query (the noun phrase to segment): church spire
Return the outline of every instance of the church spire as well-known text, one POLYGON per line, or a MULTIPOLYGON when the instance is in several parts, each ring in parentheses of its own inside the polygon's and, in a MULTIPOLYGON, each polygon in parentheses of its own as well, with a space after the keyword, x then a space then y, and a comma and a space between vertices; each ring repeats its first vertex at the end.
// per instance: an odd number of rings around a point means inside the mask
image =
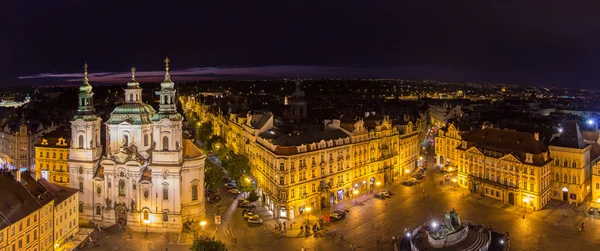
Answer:
POLYGON ((95 111, 93 104, 93 97, 94 93, 92 91, 92 87, 89 83, 88 76, 88 66, 86 62, 84 65, 84 75, 83 84, 79 87, 78 102, 79 103, 77 116, 76 114, 75 119, 79 118, 95 120, 95 117, 94 115, 95 111))
POLYGON ((135 75, 136 69, 137 68, 133 67, 131 69, 132 76, 131 80, 134 81, 135 81, 135 75))
POLYGON ((171 81, 170 78, 169 67, 169 63, 170 61, 168 57, 166 57, 164 61, 165 63, 165 70, 166 70, 164 82, 171 81))

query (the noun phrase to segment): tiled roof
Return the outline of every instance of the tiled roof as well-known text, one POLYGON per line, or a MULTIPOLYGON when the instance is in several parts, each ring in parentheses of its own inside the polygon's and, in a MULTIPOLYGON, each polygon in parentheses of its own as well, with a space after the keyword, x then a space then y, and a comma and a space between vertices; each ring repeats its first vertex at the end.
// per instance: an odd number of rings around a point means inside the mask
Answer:
POLYGON ((39 179, 38 182, 51 193, 56 197, 55 204, 56 205, 57 205, 64 201, 75 194, 79 192, 79 190, 73 188, 61 186, 54 184, 44 179, 39 179))
POLYGON ((41 137, 35 145, 37 147, 43 147, 62 148, 69 148, 71 143, 70 136, 70 131, 64 130, 57 130, 46 134, 41 137), (60 138, 64 138, 66 144, 64 145, 57 145, 58 142, 60 138), (47 140, 47 145, 43 145, 40 143, 42 143, 44 139, 47 140))
POLYGON ((573 121, 567 121, 563 127, 563 130, 559 137, 552 140, 551 145, 570 148, 576 148, 581 149, 586 147, 585 143, 577 122, 573 121))
POLYGON ((520 132, 487 128, 472 132, 462 138, 479 146, 486 146, 513 151, 515 152, 537 154, 543 153, 547 151, 547 147, 542 142, 535 139, 532 134, 520 132))
MULTIPOLYGON (((50 193, 42 194, 39 199, 35 197, 19 182, 17 182, 12 174, 6 174, 4 175, 0 175, 0 192, 0 204, 0 228, 1 230, 11 224, 15 223, 39 209, 47 203, 47 198, 53 197, 50 193)), ((27 175, 29 174, 22 173, 22 175, 27 175)))

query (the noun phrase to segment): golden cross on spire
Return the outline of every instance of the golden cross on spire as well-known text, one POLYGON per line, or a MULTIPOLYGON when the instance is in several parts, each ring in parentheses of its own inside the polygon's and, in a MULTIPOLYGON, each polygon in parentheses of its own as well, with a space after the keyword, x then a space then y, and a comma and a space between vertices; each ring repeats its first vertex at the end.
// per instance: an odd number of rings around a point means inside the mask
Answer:
POLYGON ((169 63, 170 61, 168 57, 166 57, 164 61, 165 63, 165 67, 166 71, 169 71, 169 63))
POLYGON ((88 71, 88 67, 87 63, 84 63, 84 76, 87 76, 88 71))
POLYGON ((132 76, 132 80, 135 80, 135 75, 136 69, 137 68, 133 67, 131 69, 132 76))

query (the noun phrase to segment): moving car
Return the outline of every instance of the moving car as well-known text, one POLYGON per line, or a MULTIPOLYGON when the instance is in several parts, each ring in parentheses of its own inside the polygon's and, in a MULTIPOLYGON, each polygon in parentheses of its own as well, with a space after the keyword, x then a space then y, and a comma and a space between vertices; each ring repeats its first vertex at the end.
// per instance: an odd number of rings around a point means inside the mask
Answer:
POLYGON ((391 191, 387 190, 383 190, 380 192, 385 193, 389 194, 387 195, 393 196, 394 195, 391 191))
POLYGON ((229 189, 229 191, 227 192, 234 194, 239 194, 240 192, 240 191, 234 188, 235 189, 229 189))
POLYGON ((245 213, 244 212, 243 217, 244 219, 248 219, 252 217, 258 217, 258 215, 253 212, 250 211, 245 213))
POLYGON ((344 214, 334 212, 334 213, 329 217, 334 218, 338 220, 340 220, 346 217, 345 216, 344 214))
POLYGON ((373 197, 377 199, 384 200, 385 198, 385 197, 379 194, 374 194, 373 197))
POLYGON ((213 197, 209 199, 209 203, 213 204, 216 203, 220 202, 223 199, 218 195, 217 195, 213 196, 213 197))
POLYGON ((335 213, 342 215, 344 217, 345 217, 347 213, 344 211, 337 210, 332 213, 336 214, 335 213))
POLYGON ((263 220, 259 218, 248 218, 248 223, 251 224, 263 224, 263 220))
POLYGON ((379 195, 385 198, 390 198, 391 196, 390 194, 385 191, 381 191, 380 193, 379 191, 379 195))

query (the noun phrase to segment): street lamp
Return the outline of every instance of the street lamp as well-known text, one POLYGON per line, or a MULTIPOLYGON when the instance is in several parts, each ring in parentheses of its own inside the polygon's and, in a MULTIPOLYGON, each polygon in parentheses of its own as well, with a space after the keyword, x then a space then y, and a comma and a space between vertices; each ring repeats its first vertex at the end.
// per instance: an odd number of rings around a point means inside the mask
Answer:
POLYGON ((457 179, 456 178, 452 178, 452 182, 454 183, 454 190, 455 190, 457 182, 457 179))
POLYGON ((309 207, 307 209, 306 207, 307 216, 308 220, 307 218, 308 222, 308 225, 310 225, 310 212, 312 209, 313 208, 309 207))
POLYGON ((356 206, 356 199, 358 192, 356 189, 354 191, 353 189, 354 199, 354 203, 356 206))
POLYGON ((450 167, 447 169, 451 172, 454 170, 452 169, 454 168, 450 167))
POLYGON ((200 224, 201 228, 204 233, 205 229, 207 222, 205 221, 201 221, 200 224))
POLYGON ((146 224, 146 232, 145 234, 147 238, 148 233, 148 229, 149 225, 151 222, 150 220, 146 219, 142 221, 146 224))
POLYGON ((527 197, 523 198, 523 203, 524 201, 523 207, 524 205, 524 213, 526 213, 526 204, 529 203, 529 199, 530 198, 527 197))
POLYGON ((382 184, 380 183, 382 182, 378 181, 375 183, 376 187, 378 187, 382 184))

